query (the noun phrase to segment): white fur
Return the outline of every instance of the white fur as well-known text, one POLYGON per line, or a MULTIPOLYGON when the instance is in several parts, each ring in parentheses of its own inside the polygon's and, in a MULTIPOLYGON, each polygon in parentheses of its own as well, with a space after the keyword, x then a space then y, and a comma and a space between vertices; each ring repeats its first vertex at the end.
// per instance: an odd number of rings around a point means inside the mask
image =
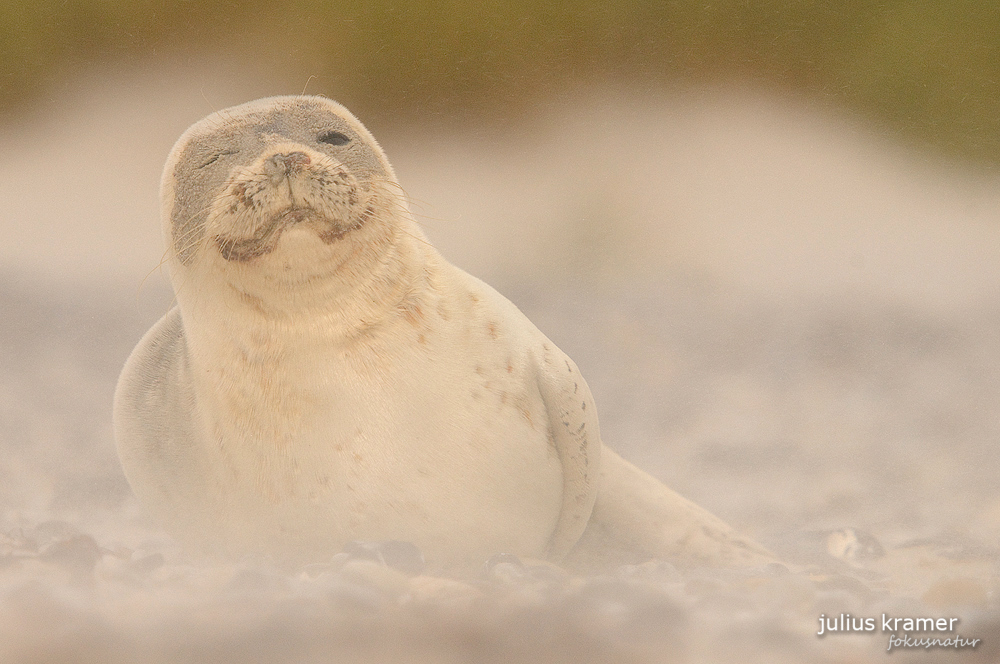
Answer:
MULTIPOLYGON (((376 213, 355 228, 351 219, 335 222, 354 229, 328 243, 318 233, 345 206, 321 202, 309 222, 288 226, 271 252, 246 260, 225 260, 215 243, 218 233, 251 233, 280 211, 279 195, 262 195, 263 204, 227 217, 217 200, 224 190, 277 152, 301 151, 317 169, 338 169, 346 154, 268 134, 257 154, 241 155, 225 183, 220 180, 192 210, 214 210, 196 234, 186 261, 175 255, 169 264, 179 305, 145 336, 125 366, 115 398, 115 430, 125 472, 139 499, 177 535, 208 550, 232 556, 255 554, 299 562, 329 559, 349 540, 408 540, 418 545, 434 565, 469 569, 498 551, 563 560, 587 529, 586 550, 569 554, 581 566, 629 561, 621 542, 640 542, 638 555, 713 562, 760 561, 766 554, 732 534, 726 526, 602 447, 592 395, 575 365, 501 294, 446 262, 427 242, 408 210, 386 159, 369 133, 344 109, 328 100, 304 99, 338 115, 374 151, 363 167, 384 171, 384 177, 364 180, 366 202, 376 213), (600 521, 587 527, 596 499, 600 521)), ((172 218, 181 192, 199 191, 203 169, 186 157, 234 128, 257 132, 256 117, 274 111, 286 113, 293 128, 312 127, 313 115, 294 110, 301 98, 271 98, 220 112, 191 127, 179 140, 165 168, 162 191, 165 238, 174 250, 187 217, 172 218)), ((289 176, 288 187, 303 186, 289 176)))

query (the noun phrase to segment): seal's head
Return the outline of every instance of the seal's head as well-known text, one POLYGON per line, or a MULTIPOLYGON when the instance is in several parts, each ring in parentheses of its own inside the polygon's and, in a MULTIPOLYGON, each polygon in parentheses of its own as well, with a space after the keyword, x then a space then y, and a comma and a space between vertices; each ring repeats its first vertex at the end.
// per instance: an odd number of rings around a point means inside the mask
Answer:
POLYGON ((389 163, 373 137, 347 109, 324 97, 291 96, 266 98, 214 113, 188 129, 175 145, 165 167, 161 189, 164 231, 175 273, 208 263, 232 272, 251 267, 255 273, 292 274, 311 271, 350 253, 348 236, 369 225, 391 224, 405 206, 389 163))

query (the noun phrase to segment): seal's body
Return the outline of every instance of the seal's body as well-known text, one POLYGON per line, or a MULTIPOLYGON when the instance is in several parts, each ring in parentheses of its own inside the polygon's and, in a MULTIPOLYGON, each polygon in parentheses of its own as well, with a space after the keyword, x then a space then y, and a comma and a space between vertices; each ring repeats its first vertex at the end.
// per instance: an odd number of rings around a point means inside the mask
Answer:
POLYGON ((510 303, 490 287, 449 264, 431 247, 410 214, 391 168, 374 139, 346 109, 321 97, 275 97, 221 111, 190 127, 172 151, 161 183, 164 225, 177 304, 142 340, 126 364, 115 396, 115 433, 126 476, 141 501, 180 538, 228 556, 263 555, 296 562, 324 561, 350 540, 407 540, 419 546, 432 564, 465 569, 500 551, 587 565, 660 557, 720 564, 761 562, 766 553, 602 446, 592 395, 575 365, 510 303))

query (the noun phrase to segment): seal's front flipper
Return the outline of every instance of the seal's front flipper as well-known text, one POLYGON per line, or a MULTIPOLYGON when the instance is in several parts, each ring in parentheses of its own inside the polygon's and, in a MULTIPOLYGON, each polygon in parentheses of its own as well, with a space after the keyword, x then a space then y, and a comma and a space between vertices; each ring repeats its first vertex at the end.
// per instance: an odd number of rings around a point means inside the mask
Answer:
POLYGON ((575 364, 564 354, 549 343, 544 343, 543 362, 539 374, 538 386, 549 417, 550 439, 559 456, 563 473, 563 503, 558 522, 549 544, 547 556, 550 560, 561 560, 573 547, 588 526, 588 521, 599 490, 599 472, 603 445, 600 438, 599 426, 591 392, 575 364))
POLYGON ((596 572, 624 564, 637 564, 653 559, 666 560, 680 567, 750 567, 778 561, 773 555, 757 543, 738 534, 722 520, 673 491, 651 476, 623 459, 605 446, 602 450, 602 458, 598 496, 586 530, 576 545, 563 561, 567 567, 584 572, 596 572))

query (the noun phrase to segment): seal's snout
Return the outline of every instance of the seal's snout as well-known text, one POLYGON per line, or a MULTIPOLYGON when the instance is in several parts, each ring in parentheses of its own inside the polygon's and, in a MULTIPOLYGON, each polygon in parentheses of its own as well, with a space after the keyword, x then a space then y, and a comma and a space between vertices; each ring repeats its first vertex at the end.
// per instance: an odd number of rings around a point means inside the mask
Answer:
POLYGON ((224 260, 245 262, 270 253, 276 249, 284 232, 293 225, 302 225, 314 231, 322 242, 330 244, 367 222, 371 216, 368 196, 350 169, 337 159, 295 142, 288 142, 271 146, 247 166, 237 165, 217 197, 209 218, 209 232, 214 238, 224 260))
POLYGON ((266 167, 272 176, 287 176, 299 172, 311 164, 311 159, 306 153, 299 151, 295 151, 287 153, 279 153, 272 156, 266 160, 266 167))

